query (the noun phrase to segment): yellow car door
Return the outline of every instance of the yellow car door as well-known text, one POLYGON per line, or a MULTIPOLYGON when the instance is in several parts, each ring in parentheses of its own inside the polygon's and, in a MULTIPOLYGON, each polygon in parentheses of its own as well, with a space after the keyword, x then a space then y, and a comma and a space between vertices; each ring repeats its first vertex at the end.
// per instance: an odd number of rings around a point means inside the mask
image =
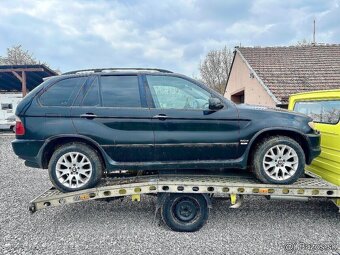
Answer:
POLYGON ((324 179, 336 185, 340 186, 340 124, 339 120, 340 114, 340 90, 330 90, 326 91, 319 91, 296 94, 291 96, 289 102, 289 110, 300 112, 312 117, 315 123, 315 127, 321 134, 321 154, 313 160, 312 164, 306 167, 306 169, 320 176, 324 179))

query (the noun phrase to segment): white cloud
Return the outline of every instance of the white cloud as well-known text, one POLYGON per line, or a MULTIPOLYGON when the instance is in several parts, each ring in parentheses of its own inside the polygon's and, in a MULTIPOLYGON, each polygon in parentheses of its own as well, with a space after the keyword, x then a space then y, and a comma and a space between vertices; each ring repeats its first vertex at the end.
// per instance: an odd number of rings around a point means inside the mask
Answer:
POLYGON ((339 42, 340 38, 337 27, 340 21, 339 14, 339 0, 325 3, 318 1, 269 1, 259 0, 247 2, 235 1, 220 1, 216 0, 208 2, 199 0, 184 1, 174 1, 170 0, 158 1, 147 0, 143 1, 86 1, 76 0, 67 2, 58 0, 42 1, 37 0, 25 1, 14 0, 0 2, 0 33, 8 35, 0 37, 0 55, 5 48, 17 43, 21 43, 36 54, 40 59, 64 70, 95 66, 119 65, 130 66, 136 65, 167 68, 188 74, 196 73, 201 58, 211 49, 221 48, 226 44, 230 47, 240 44, 245 45, 269 45, 294 43, 310 36, 311 21, 315 16, 320 23, 320 31, 318 35, 321 40, 331 42, 339 42))
POLYGON ((244 37, 249 37, 258 36, 267 31, 274 26, 274 24, 256 25, 252 22, 237 22, 233 24, 232 23, 231 27, 226 28, 226 33, 232 36, 237 37, 243 38, 244 37))

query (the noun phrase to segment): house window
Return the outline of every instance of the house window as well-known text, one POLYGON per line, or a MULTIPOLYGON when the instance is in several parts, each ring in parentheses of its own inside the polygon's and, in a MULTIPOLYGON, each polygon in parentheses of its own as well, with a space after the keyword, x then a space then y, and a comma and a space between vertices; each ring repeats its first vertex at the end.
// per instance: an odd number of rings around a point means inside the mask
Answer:
POLYGON ((239 104, 245 103, 244 102, 244 98, 245 94, 244 90, 241 91, 236 93, 232 95, 231 94, 231 99, 234 103, 239 104))

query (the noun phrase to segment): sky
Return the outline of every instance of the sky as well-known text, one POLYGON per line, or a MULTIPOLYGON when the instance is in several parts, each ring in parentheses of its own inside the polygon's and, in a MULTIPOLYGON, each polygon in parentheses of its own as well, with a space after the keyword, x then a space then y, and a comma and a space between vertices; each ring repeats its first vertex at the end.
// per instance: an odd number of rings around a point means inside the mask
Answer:
POLYGON ((38 60, 48 63, 52 69, 59 69, 63 72, 87 68, 114 67, 150 67, 167 69, 190 76, 199 76, 199 63, 210 50, 220 49, 226 46, 232 49, 236 46, 289 46, 303 40, 312 41, 313 22, 316 18, 316 43, 340 43, 340 0, 239 0, 129 0, 121 1, 99 0, 74 0, 70 1, 54 0, 0 0, 0 56, 5 55, 7 48, 18 44, 33 53, 38 60))

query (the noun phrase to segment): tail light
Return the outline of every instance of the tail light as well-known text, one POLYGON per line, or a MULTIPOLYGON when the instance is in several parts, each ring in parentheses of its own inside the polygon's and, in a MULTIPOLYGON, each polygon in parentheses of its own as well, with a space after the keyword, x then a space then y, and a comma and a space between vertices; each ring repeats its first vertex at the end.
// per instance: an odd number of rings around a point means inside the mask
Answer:
POLYGON ((16 118, 16 122, 15 131, 16 135, 24 135, 25 133, 25 129, 24 125, 20 119, 18 118, 16 118))

